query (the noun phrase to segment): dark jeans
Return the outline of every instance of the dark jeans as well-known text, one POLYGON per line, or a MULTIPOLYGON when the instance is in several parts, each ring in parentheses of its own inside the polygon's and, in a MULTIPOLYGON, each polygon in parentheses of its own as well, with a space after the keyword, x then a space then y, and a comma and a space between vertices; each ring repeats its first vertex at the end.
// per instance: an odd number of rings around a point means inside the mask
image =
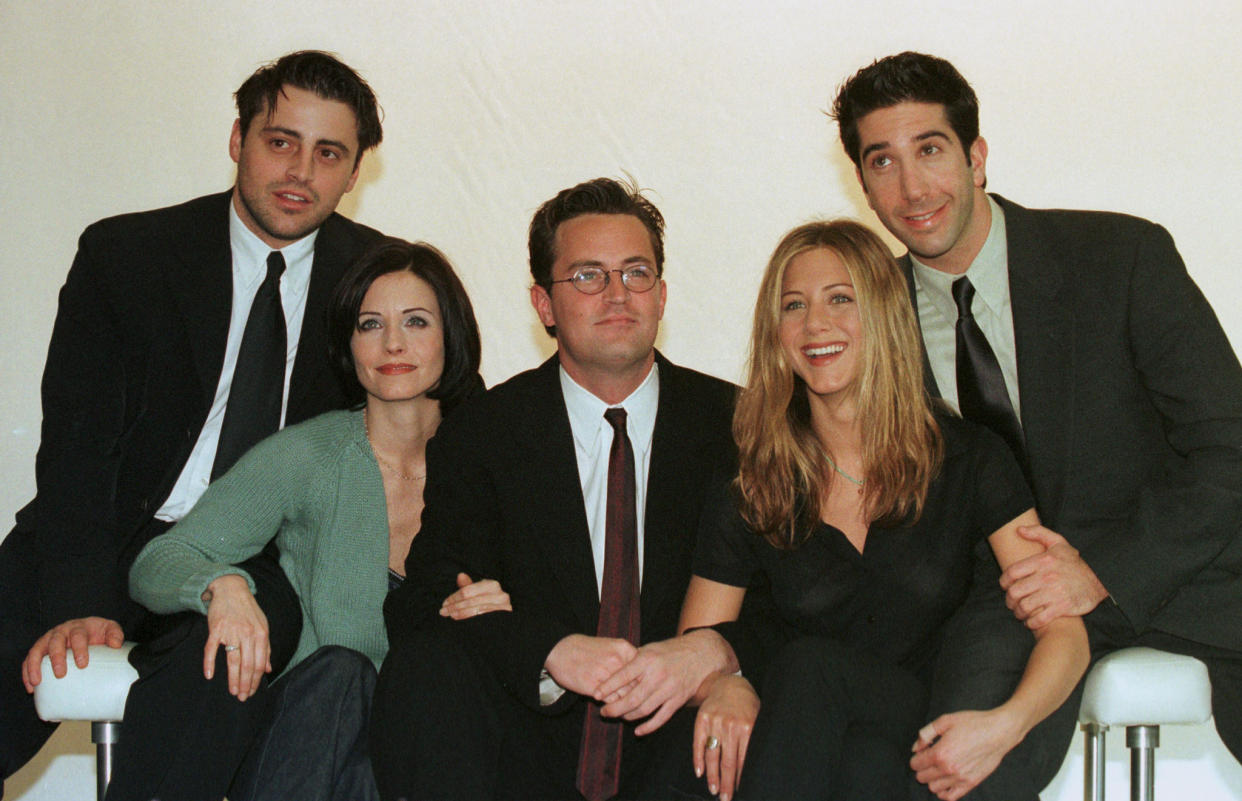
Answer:
POLYGON ((778 799, 839 799, 843 801, 889 801, 926 797, 907 765, 919 729, 926 721, 927 691, 923 681, 912 672, 826 638, 805 636, 784 646, 767 666, 761 690, 762 705, 748 747, 738 798, 778 799))
POLYGON ((322 647, 279 678, 271 689, 273 697, 259 737, 250 749, 229 794, 230 801, 379 801, 368 750, 368 727, 377 672, 367 656, 342 646, 331 645, 322 647))
MULTIPOLYGON (((228 670, 223 648, 218 650, 213 680, 204 679, 202 665, 207 633, 206 617, 188 612, 169 630, 134 649, 129 658, 140 674, 127 697, 122 735, 115 751, 115 766, 107 797, 111 801, 200 801, 223 798, 268 713, 270 676, 263 678, 259 692, 243 703, 228 693, 228 670)), ((279 675, 295 651, 303 623, 297 597, 278 564, 274 547, 242 564, 256 582, 256 599, 268 619, 273 675, 279 675)))

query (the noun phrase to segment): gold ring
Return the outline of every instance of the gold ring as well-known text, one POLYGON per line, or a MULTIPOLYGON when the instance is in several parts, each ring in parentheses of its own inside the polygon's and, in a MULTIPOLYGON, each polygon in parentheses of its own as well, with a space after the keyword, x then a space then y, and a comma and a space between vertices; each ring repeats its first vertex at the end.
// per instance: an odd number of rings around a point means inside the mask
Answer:
POLYGON ((709 736, 706 743, 706 750, 714 750, 720 747, 720 742, 717 737, 713 736, 709 736))

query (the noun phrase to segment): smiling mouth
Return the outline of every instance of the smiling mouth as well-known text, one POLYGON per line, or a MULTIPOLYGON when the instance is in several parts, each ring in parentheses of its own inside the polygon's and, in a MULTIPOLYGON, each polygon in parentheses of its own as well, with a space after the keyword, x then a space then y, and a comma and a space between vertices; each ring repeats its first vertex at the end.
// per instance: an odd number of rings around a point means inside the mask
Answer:
POLYGON ((413 365, 407 364, 388 364, 376 368, 378 372, 384 375, 397 375, 411 372, 416 369, 413 365))
POLYGON ((941 210, 943 206, 924 213, 916 215, 902 215, 902 217, 908 224, 915 225, 922 225, 931 221, 941 210))
POLYGON ((846 346, 842 344, 829 345, 803 348, 804 354, 810 358, 815 358, 833 355, 843 352, 846 346))

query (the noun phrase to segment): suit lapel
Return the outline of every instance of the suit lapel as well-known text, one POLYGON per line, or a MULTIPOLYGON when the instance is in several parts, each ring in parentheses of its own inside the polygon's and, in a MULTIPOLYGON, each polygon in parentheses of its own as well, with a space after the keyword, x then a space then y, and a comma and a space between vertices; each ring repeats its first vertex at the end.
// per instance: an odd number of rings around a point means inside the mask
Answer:
POLYGON ((229 192, 208 199, 202 212, 190 219, 179 229, 168 232, 165 246, 176 255, 176 266, 164 275, 169 293, 177 307, 178 314, 171 315, 171 319, 179 319, 184 323, 188 349, 201 385, 203 409, 210 407, 221 373, 228 333, 232 296, 231 251, 228 232, 228 212, 229 192))
POLYGON ((518 425, 520 453, 525 464, 520 480, 526 487, 520 496, 530 499, 530 530, 541 553, 539 558, 552 568, 575 616, 585 631, 595 632, 599 616, 599 593, 573 439, 559 377, 559 363, 554 355, 540 367, 524 410, 542 410, 523 418, 518 425))
POLYGON ((292 421, 304 419, 312 414, 309 408, 323 408, 310 397, 311 392, 332 384, 333 377, 318 374, 329 370, 329 362, 322 356, 329 351, 325 315, 332 293, 348 265, 348 259, 344 251, 333 214, 322 226, 316 239, 304 316, 298 342, 298 348, 290 381, 286 419, 292 421))
POLYGON ((660 393, 648 473, 644 536, 643 579, 640 598, 644 622, 671 606, 680 609, 685 579, 680 573, 685 567, 685 542, 694 540, 698 532, 679 530, 684 524, 687 477, 699 477, 705 469, 703 457, 691 443, 699 441, 694 421, 700 418, 692 394, 684 389, 678 369, 658 353, 660 393))
POLYGON ((1075 321, 1070 290, 1064 278, 1065 267, 1050 232, 1040 230, 1038 218, 1029 211, 996 196, 1005 213, 1011 305, 1014 327, 1022 424, 1037 497, 1046 517, 1056 509, 1062 497, 1074 406, 1075 321))

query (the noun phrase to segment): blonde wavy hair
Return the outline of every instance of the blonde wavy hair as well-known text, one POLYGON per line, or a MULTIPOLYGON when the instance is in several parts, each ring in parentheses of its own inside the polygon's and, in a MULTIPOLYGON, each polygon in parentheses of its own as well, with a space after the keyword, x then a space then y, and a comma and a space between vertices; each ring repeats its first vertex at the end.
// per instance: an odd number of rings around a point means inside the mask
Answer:
POLYGON ((733 421, 733 434, 738 445, 740 468, 733 485, 743 518, 751 528, 778 548, 795 548, 820 521, 820 499, 827 482, 841 480, 826 464, 832 456, 830 444, 820 442, 811 427, 806 383, 795 374, 779 340, 782 285, 788 265, 800 254, 824 247, 842 259, 853 280, 863 334, 858 377, 854 384, 865 468, 864 502, 867 519, 882 526, 914 522, 921 515, 929 484, 939 470, 944 446, 924 384, 921 343, 905 277, 885 244, 872 231, 852 220, 813 221, 792 230, 781 240, 766 267, 754 313, 747 384, 740 394, 733 421))

